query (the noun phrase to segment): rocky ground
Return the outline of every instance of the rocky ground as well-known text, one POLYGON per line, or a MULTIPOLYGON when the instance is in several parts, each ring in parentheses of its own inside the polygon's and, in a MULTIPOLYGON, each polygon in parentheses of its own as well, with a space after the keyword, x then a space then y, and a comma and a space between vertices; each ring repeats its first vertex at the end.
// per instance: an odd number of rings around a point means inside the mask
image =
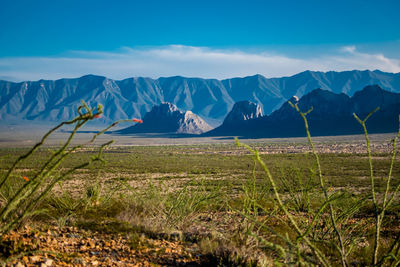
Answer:
POLYGON ((69 227, 57 228, 59 227, 51 227, 47 229, 41 229, 26 227, 18 231, 15 231, 3 236, 1 253, 6 260, 3 262, 3 266, 40 266, 44 267, 49 266, 161 266, 200 266, 206 263, 205 258, 200 254, 195 244, 184 243, 183 241, 147 238, 143 236, 139 236, 125 235, 120 233, 116 234, 109 234, 69 227))

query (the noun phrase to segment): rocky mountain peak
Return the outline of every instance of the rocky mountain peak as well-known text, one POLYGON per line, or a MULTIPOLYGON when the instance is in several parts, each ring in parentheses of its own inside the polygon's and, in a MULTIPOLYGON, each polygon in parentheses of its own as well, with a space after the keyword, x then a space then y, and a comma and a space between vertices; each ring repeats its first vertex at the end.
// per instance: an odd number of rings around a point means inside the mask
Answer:
MULTIPOLYGON (((352 115, 355 113, 362 119, 370 112, 377 107, 381 108, 369 118, 367 124, 368 131, 371 133, 383 133, 396 132, 398 129, 398 117, 400 113, 400 93, 395 93, 384 90, 378 86, 368 86, 356 93, 351 97, 342 93, 335 93, 328 90, 317 89, 303 96, 296 101, 294 97, 289 99, 292 103, 296 102, 300 110, 304 112, 308 110, 312 107, 313 111, 306 115, 310 132, 313 136, 332 135, 362 134, 362 128, 352 115)), ((305 135, 304 125, 304 121, 295 109, 285 102, 280 108, 269 115, 264 116, 259 119, 249 119, 227 125, 223 124, 219 127, 205 134, 205 136, 231 136, 254 137, 296 137, 305 135)))
POLYGON ((383 111, 396 110, 400 102, 400 95, 397 93, 390 92, 382 89, 379 85, 371 85, 366 87, 360 91, 355 93, 351 101, 353 107, 353 111, 357 114, 367 114, 373 110, 378 107, 383 111))
POLYGON ((212 129, 212 127, 208 125, 205 121, 195 114, 190 111, 186 111, 183 115, 183 118, 180 119, 178 125, 179 123, 179 127, 177 131, 177 133, 196 134, 200 134, 208 131, 212 129))
POLYGON ((225 119, 223 124, 234 124, 239 122, 257 118, 261 117, 262 115, 261 107, 257 104, 249 101, 242 101, 235 103, 232 109, 229 113, 225 119))
POLYGON ((177 106, 171 103, 165 102, 161 103, 161 104, 153 106, 152 110, 145 115, 146 118, 146 116, 157 117, 164 117, 179 116, 184 113, 178 109, 177 106))
POLYGON ((159 105, 153 106, 152 110, 145 115, 143 120, 143 124, 139 124, 123 129, 117 132, 124 134, 133 133, 171 133, 194 134, 200 134, 204 132, 208 131, 212 129, 204 120, 197 115, 190 111, 185 112, 179 109, 173 104, 166 102, 159 105))

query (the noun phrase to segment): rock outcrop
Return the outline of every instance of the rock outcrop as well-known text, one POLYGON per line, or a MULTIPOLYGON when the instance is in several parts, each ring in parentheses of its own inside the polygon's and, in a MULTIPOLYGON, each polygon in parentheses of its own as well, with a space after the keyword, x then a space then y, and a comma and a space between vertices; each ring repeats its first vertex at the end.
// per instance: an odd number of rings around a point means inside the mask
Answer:
POLYGON ((183 112, 173 104, 169 103, 162 103, 162 104, 154 106, 150 112, 146 113, 143 119, 143 124, 138 124, 118 131, 116 132, 122 134, 145 133, 168 133, 191 134, 200 134, 210 130, 211 128, 205 121, 195 114, 190 111, 183 112))
POLYGON ((226 125, 239 123, 250 119, 255 119, 261 117, 262 115, 261 107, 257 104, 249 101, 242 101, 235 103, 232 109, 228 114, 225 119, 223 123, 224 124, 226 125))
POLYGON ((221 125, 207 133, 207 135, 220 135, 218 134, 226 135, 223 133, 230 133, 230 135, 236 133, 238 129, 240 130, 243 126, 246 121, 251 120, 257 119, 262 117, 262 113, 261 108, 258 104, 248 101, 241 101, 236 103, 235 103, 232 109, 228 114, 221 125))
POLYGON ((399 125, 400 103, 400 94, 391 92, 384 90, 376 85, 364 87, 364 89, 356 93, 351 97, 343 93, 337 94, 327 90, 317 89, 305 95, 299 99, 295 97, 284 103, 280 108, 269 115, 242 121, 227 127, 223 124, 219 127, 211 131, 203 134, 207 136, 240 136, 252 138, 267 137, 291 137, 306 136, 304 122, 300 115, 289 103, 297 104, 300 110, 305 112, 312 108, 312 110, 307 116, 308 123, 310 131, 313 136, 354 134, 362 134, 363 130, 352 114, 354 113, 362 119, 379 106, 379 110, 372 115, 366 123, 369 133, 378 133, 397 132, 399 125))

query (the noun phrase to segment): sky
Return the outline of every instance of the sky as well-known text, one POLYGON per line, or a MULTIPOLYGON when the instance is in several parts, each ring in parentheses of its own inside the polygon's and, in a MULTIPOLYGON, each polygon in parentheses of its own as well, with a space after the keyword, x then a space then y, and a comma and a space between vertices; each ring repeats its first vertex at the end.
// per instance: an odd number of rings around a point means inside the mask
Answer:
POLYGON ((142 76, 154 78, 179 75, 189 77, 215 78, 220 79, 260 74, 269 77, 289 76, 305 70, 324 71, 362 70, 369 69, 396 73, 400 72, 400 1, 394 0, 337 0, 333 1, 317 0, 229 0, 111 0, 0 0, 0 79, 12 81, 69 78, 90 74, 101 75, 114 79, 142 76))

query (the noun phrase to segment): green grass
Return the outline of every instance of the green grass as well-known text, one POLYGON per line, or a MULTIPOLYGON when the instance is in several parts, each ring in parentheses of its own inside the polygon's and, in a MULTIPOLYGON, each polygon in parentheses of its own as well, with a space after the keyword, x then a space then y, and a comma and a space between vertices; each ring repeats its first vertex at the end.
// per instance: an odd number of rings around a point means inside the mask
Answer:
MULTIPOLYGON (((285 233, 293 239, 297 236, 284 214, 276 207, 270 184, 267 180, 263 169, 258 164, 253 173, 254 161, 248 150, 233 145, 164 146, 122 147, 111 148, 104 151, 105 164, 97 163, 79 170, 54 188, 54 192, 44 199, 37 208, 47 211, 27 219, 32 223, 70 225, 109 232, 124 228, 132 237, 132 246, 137 245, 142 234, 153 237, 179 233, 179 238, 197 241, 206 254, 213 253, 223 261, 229 258, 238 264, 244 261, 275 264, 295 262, 294 255, 281 258, 279 249, 269 246, 265 241, 273 242, 287 249, 287 244, 273 232, 285 233), (269 226, 262 228, 254 219, 269 226), (252 198, 257 205, 251 206, 252 198)), ((311 174, 317 171, 314 156, 308 152, 296 154, 262 154, 261 158, 269 168, 277 183, 284 202, 291 212, 298 214, 295 219, 302 228, 307 227, 307 209, 316 210, 324 201, 320 190, 315 186, 317 178, 311 174), (311 180, 311 188, 306 193, 295 191, 311 180)), ((367 154, 319 154, 321 167, 329 189, 342 195, 332 202, 338 207, 338 213, 347 210, 370 192, 369 167, 367 154)), ((369 227, 374 213, 371 200, 367 199, 362 206, 349 215, 354 221, 346 226, 354 228, 342 230, 348 233, 346 240, 354 239, 358 246, 349 258, 351 263, 366 264, 370 261, 371 248, 359 245, 373 240, 373 229, 369 227)), ((32 156, 34 160, 21 162, 12 177, 17 182, 23 182, 20 178, 24 175, 29 177, 40 169, 54 149, 45 148, 38 151, 32 156)), ((398 233, 400 204, 397 198, 394 204, 387 212, 388 218, 384 225, 383 239, 388 242, 398 233)), ((384 192, 384 180, 380 178, 386 175, 390 164, 390 154, 374 154, 374 168, 378 195, 384 192)), ((22 149, 0 149, 0 171, 3 176, 16 159, 28 150, 22 149)), ((67 170, 78 164, 89 160, 96 152, 94 148, 84 151, 79 151, 64 161, 59 169, 67 170)), ((335 239, 324 225, 313 228, 315 238, 335 239)), ((338 257, 337 252, 330 242, 326 242, 318 247, 331 258, 338 257)), ((392 177, 400 177, 400 165, 395 163, 392 177)), ((311 256, 304 253, 304 261, 317 263, 311 256)), ((255 148, 262 148, 266 143, 251 144, 255 148)), ((394 185, 399 184, 399 179, 394 179, 394 185)))
MULTIPOLYGON (((113 149, 111 154, 105 151, 104 159, 108 162, 104 165, 98 164, 76 172, 81 175, 83 180, 92 179, 100 172, 104 175, 108 173, 115 174, 120 178, 111 178, 130 180, 141 174, 146 174, 150 175, 155 173, 170 174, 164 179, 182 179, 178 174, 182 174, 186 177, 201 177, 220 178, 224 181, 230 183, 236 180, 245 179, 249 176, 253 167, 253 159, 242 150, 240 155, 204 154, 191 153, 191 147, 163 146, 165 147, 136 147, 113 149)), ((369 178, 368 162, 365 154, 321 154, 320 157, 323 174, 334 187, 367 187, 369 183, 369 178)), ((309 173, 309 169, 315 167, 314 160, 310 154, 274 154, 272 155, 260 155, 264 162, 270 167, 271 173, 275 176, 281 176, 281 170, 296 169, 306 174, 309 173)), ((38 169, 40 165, 51 153, 44 151, 39 151, 32 162, 23 162, 17 167, 17 172, 28 176, 38 169)), ((23 154, 24 150, 15 151, 11 154, 8 149, 0 149, 0 171, 4 174, 18 156, 23 154)), ((375 173, 377 177, 385 175, 390 164, 390 155, 386 154, 375 155, 380 158, 374 162, 375 173)), ((95 152, 77 152, 63 163, 62 168, 70 168, 78 163, 89 159, 95 152)), ((218 149, 211 146, 198 146, 205 151, 218 153, 218 149)), ((400 166, 394 165, 394 175, 398 175, 400 171, 400 166)), ((258 176, 263 176, 263 171, 257 167, 258 176)), ((238 151, 230 146, 226 146, 226 150, 231 149, 238 151)))
POLYGON ((306 117, 312 110, 301 112, 297 105, 292 105, 304 120, 308 144, 287 142, 270 144, 259 142, 244 144, 236 140, 236 144, 220 145, 109 147, 112 141, 97 146, 92 145, 97 137, 121 121, 114 123, 81 145, 72 145, 72 140, 79 128, 102 113, 101 106, 91 109, 83 102, 76 118, 60 124, 51 130, 31 149, 0 149, 0 253, 9 257, 25 248, 19 247, 15 250, 1 238, 4 234, 25 224, 55 225, 60 228, 72 226, 104 232, 123 232, 129 236, 131 247, 145 246, 147 237, 196 242, 201 252, 217 265, 319 265, 323 266, 342 265, 398 266, 400 262, 400 204, 398 194, 400 190, 400 169, 396 147, 400 129, 392 143, 393 151, 371 151, 371 143, 365 124, 372 112, 363 120, 354 115, 364 130, 366 144, 364 153, 318 153, 317 149, 332 148, 338 144, 320 142, 316 148, 311 138, 306 117), (74 129, 67 140, 58 147, 43 147, 47 137, 65 124, 75 124, 74 129), (298 153, 281 153, 285 147, 298 153))

